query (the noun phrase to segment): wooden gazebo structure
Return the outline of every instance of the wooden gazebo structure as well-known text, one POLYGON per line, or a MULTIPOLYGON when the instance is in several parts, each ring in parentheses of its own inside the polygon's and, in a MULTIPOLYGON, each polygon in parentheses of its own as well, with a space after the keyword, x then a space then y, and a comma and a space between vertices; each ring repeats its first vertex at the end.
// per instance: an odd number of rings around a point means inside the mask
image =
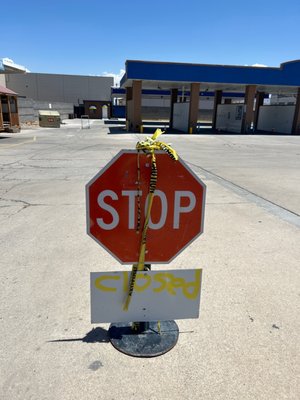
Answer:
POLYGON ((0 85, 0 131, 12 131, 19 130, 20 128, 19 118, 18 111, 17 94, 11 90, 5 87, 0 85))

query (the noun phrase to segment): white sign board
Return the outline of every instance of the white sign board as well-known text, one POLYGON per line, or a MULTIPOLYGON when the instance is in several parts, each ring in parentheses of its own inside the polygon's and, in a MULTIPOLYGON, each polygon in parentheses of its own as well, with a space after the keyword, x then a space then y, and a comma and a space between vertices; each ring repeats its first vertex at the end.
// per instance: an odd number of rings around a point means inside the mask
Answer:
POLYGON ((198 318, 199 312, 202 271, 201 269, 193 269, 191 270, 176 270, 142 271, 137 273, 136 281, 134 290, 128 310, 124 312, 123 307, 127 296, 131 271, 119 272, 111 272, 91 273, 91 323, 147 321, 198 318))
POLYGON ((184 132, 188 132, 189 111, 189 109, 190 103, 185 102, 187 103, 174 103, 173 120, 173 128, 184 132))
POLYGON ((292 132, 293 120, 295 112, 295 105, 290 106, 284 105, 281 106, 277 105, 270 106, 261 106, 259 109, 258 125, 256 129, 265 131, 276 132, 289 134, 292 132))
POLYGON ((244 105, 238 104, 219 104, 217 110, 216 129, 224 131, 228 131, 241 133, 242 123, 244 111, 244 105))

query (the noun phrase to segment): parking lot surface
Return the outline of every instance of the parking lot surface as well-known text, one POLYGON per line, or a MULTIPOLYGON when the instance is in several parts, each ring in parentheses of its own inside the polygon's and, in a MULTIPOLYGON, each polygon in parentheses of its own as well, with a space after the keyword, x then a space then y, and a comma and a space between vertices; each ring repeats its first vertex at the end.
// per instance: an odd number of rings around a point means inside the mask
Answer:
POLYGON ((121 149, 132 149, 145 135, 114 133, 101 121, 92 121, 91 129, 80 129, 80 121, 70 120, 59 129, 34 129, 0 137, 0 252, 0 398, 4 400, 21 400, 158 399, 298 400, 300 391, 300 275, 300 136, 178 135, 167 134, 162 140, 171 144, 207 186, 207 197, 204 234, 166 267, 172 269, 203 268, 200 319, 179 321, 179 341, 171 351, 160 357, 146 359, 129 357, 115 350, 108 341, 108 324, 90 325, 90 307, 89 272, 121 271, 130 267, 122 266, 86 234, 85 184, 121 149))

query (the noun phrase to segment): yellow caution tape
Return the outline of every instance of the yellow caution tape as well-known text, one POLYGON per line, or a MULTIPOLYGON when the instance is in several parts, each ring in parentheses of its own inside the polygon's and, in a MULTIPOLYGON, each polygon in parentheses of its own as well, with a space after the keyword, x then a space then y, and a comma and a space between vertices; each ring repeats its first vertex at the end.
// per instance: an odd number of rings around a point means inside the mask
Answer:
POLYGON ((153 200, 157 182, 157 169, 155 151, 161 150, 166 152, 174 161, 178 160, 178 156, 175 150, 168 144, 156 140, 164 131, 157 129, 152 137, 147 137, 145 141, 137 142, 136 148, 138 151, 137 159, 138 191, 137 201, 138 205, 137 232, 138 233, 140 229, 140 223, 141 219, 140 210, 140 171, 139 150, 151 155, 151 173, 150 180, 148 201, 145 219, 141 239, 138 263, 133 265, 129 283, 129 288, 126 300, 122 310, 127 311, 130 303, 134 288, 137 272, 144 270, 146 249, 147 233, 153 200))
POLYGON ((160 336, 161 332, 161 322, 159 321, 157 323, 158 333, 160 336))
POLYGON ((153 135, 152 137, 147 137, 145 141, 141 141, 137 143, 136 148, 137 150, 141 150, 152 155, 154 154, 154 151, 159 150, 165 151, 173 160, 178 160, 178 156, 175 150, 168 144, 156 140, 160 135, 164 133, 161 129, 157 129, 153 135))

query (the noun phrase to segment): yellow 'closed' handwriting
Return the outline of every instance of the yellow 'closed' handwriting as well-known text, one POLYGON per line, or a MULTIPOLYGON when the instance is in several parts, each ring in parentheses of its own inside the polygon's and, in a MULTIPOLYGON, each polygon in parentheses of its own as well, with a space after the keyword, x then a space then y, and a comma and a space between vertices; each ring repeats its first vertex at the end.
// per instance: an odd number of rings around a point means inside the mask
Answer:
MULTIPOLYGON (((176 296, 179 290, 181 290, 184 297, 191 300, 197 299, 200 290, 201 282, 201 270, 197 268, 194 272, 194 279, 187 282, 185 278, 176 276, 173 272, 159 272, 152 275, 150 273, 140 272, 137 274, 134 288, 134 292, 141 293, 147 290, 152 290, 153 293, 159 293, 166 292, 172 296, 176 296)), ((121 279, 121 275, 111 274, 112 275, 106 274, 95 279, 94 284, 97 289, 107 292, 117 292, 117 284, 114 285, 112 281, 118 281, 121 279)), ((128 293, 129 277, 129 272, 122 272, 123 281, 122 284, 123 292, 128 293)))
POLYGON ((103 291, 107 291, 116 292, 117 290, 117 288, 103 285, 102 282, 108 280, 119 280, 120 278, 120 276, 112 275, 103 275, 100 277, 96 278, 94 283, 96 288, 103 291))
POLYGON ((195 281, 190 282, 186 282, 184 278, 175 277, 174 274, 166 272, 156 274, 154 277, 154 281, 159 282, 161 285, 153 289, 153 291, 159 293, 165 290, 171 295, 176 295, 176 289, 181 288, 184 296, 189 299, 196 299, 200 289, 200 280, 201 274, 200 276, 201 270, 195 270, 195 281))

